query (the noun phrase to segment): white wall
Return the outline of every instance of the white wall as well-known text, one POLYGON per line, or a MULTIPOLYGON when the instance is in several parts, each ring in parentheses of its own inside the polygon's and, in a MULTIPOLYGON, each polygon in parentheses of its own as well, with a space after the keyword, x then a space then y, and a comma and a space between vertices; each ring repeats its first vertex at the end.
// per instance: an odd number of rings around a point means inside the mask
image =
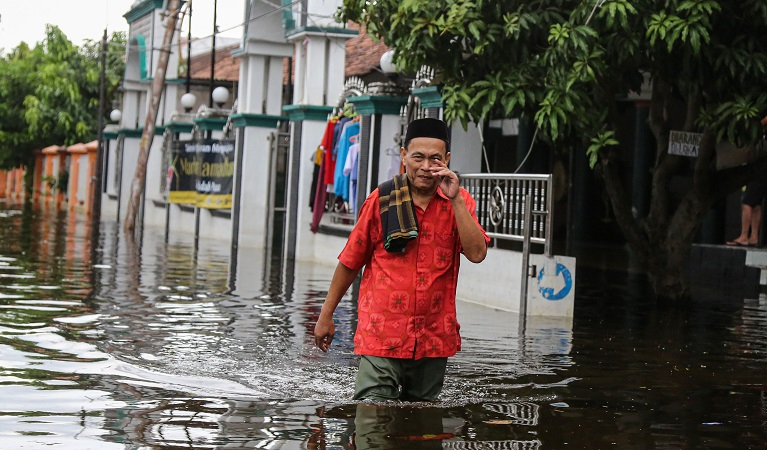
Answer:
POLYGON ((118 139, 108 141, 108 148, 105 146, 106 151, 104 156, 107 163, 107 170, 102 175, 106 183, 106 193, 100 186, 99 189, 101 196, 101 217, 105 219, 117 219, 117 202, 115 197, 117 196, 116 180, 119 175, 116 169, 118 165, 118 157, 117 153, 118 139))
POLYGON ((329 38, 327 43, 328 49, 328 68, 329 76, 324 91, 327 92, 327 102, 324 104, 335 105, 338 103, 338 98, 343 90, 345 81, 344 77, 346 38, 329 38))
MULTIPOLYGON (((522 252, 490 248, 484 262, 475 265, 462 257, 457 294, 459 299, 498 309, 519 313, 521 308, 522 252)), ((533 253, 528 264, 536 266, 538 272, 543 268, 548 268, 540 284, 537 278, 528 278, 528 301, 527 314, 535 316, 549 316, 572 317, 574 306, 575 258, 556 256, 552 259, 533 253), (562 291, 563 279, 556 276, 556 263, 566 265, 571 275, 572 287, 563 299, 545 299, 540 290, 549 287, 558 293, 562 291)))
POLYGON ((163 139, 163 135, 154 136, 147 164, 144 197, 144 224, 159 227, 164 227, 166 220, 165 215, 165 208, 156 206, 154 202, 162 202, 164 205, 165 199, 160 190, 161 181, 159 176, 167 176, 162 171, 162 160, 164 156, 162 151, 163 139))
MULTIPOLYGON (((336 93, 340 92, 340 88, 334 91, 328 91, 327 85, 328 69, 326 54, 329 49, 330 41, 322 36, 307 36, 305 41, 307 50, 305 59, 306 63, 302 68, 302 75, 304 91, 293 98, 300 99, 303 104, 316 105, 329 105, 328 92, 332 92, 336 93)), ((343 75, 341 72, 340 81, 342 87, 343 79, 343 75)), ((334 81, 334 85, 339 84, 334 81)))
MULTIPOLYGON (((89 175, 89 153, 84 154, 73 154, 71 158, 78 158, 79 162, 77 181, 77 197, 75 201, 76 206, 84 206, 90 193, 91 185, 89 175)), ((70 179, 73 177, 70 174, 70 179)))
POLYGON ((313 252, 311 260, 316 263, 324 265, 336 266, 338 262, 338 256, 343 249, 347 241, 346 237, 322 235, 317 240, 318 244, 313 248, 313 252))
POLYGON ((486 259, 478 264, 471 263, 462 256, 458 282, 457 297, 463 300, 506 311, 519 312, 520 275, 521 275, 522 253, 503 250, 491 249, 488 252, 486 259))
POLYGON ((264 293, 265 263, 267 262, 263 251, 252 249, 241 249, 237 254, 237 261, 235 286, 236 288, 232 294, 242 298, 254 298, 264 293))
POLYGON ((126 137, 124 141, 123 156, 122 173, 119 216, 118 221, 122 222, 124 220, 128 206, 131 192, 131 187, 135 174, 139 152, 140 138, 126 137))
POLYGON ((222 217, 213 215, 212 210, 200 208, 200 220, 199 235, 200 239, 210 239, 230 243, 232 235, 231 229, 232 219, 228 216, 222 217))
POLYGON ((241 185, 239 238, 238 245, 247 247, 264 248, 265 242, 267 220, 272 219, 266 216, 269 207, 267 195, 270 177, 270 144, 269 137, 273 130, 265 128, 253 127, 248 127, 243 130, 245 136, 242 164, 242 176, 241 185))
MULTIPOLYGON (((333 18, 341 2, 334 0, 313 0, 308 2, 307 12, 309 14, 306 26, 329 27, 339 27, 339 25, 333 18)), ((298 18, 296 17, 297 26, 298 24, 298 18)))
POLYGON ((193 235, 195 228, 195 223, 194 212, 187 210, 191 208, 181 206, 177 204, 169 204, 169 221, 171 233, 181 233, 188 234, 191 240, 193 241, 193 235))
POLYGON ((379 184, 391 178, 397 173, 394 168, 401 162, 399 151, 400 146, 398 142, 393 138, 400 133, 399 116, 387 115, 383 115, 381 122, 381 133, 378 178, 379 184))
POLYGON ((459 121, 452 124, 451 133, 451 155, 450 168, 454 171, 461 173, 480 173, 481 169, 482 151, 479 131, 474 123, 468 123, 468 129, 464 131, 459 121))
POLYGON ((328 236, 312 233, 310 229, 312 214, 308 206, 313 170, 313 157, 323 135, 326 126, 326 122, 314 121, 304 121, 300 155, 297 161, 292 162, 300 164, 300 171, 298 187, 297 220, 298 227, 296 234, 296 259, 303 260, 313 260, 315 253, 315 245, 320 245, 328 236))

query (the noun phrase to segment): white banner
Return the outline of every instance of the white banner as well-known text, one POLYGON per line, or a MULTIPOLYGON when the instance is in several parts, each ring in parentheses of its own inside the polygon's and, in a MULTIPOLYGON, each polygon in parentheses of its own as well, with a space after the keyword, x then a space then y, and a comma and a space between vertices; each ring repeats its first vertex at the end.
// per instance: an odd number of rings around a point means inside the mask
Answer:
POLYGON ((670 131, 668 153, 678 155, 692 157, 698 157, 700 142, 702 135, 701 133, 694 133, 678 131, 670 131))

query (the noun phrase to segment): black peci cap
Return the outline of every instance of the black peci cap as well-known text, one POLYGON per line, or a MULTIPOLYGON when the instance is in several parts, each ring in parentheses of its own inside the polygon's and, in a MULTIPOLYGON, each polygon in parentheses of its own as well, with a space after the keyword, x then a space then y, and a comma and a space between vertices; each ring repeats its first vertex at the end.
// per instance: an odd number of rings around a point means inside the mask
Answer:
POLYGON ((407 128, 405 139, 405 145, 414 138, 423 137, 434 138, 442 140, 446 142, 446 148, 449 148, 450 141, 448 128, 445 122, 441 120, 432 118, 425 118, 412 121, 407 128))

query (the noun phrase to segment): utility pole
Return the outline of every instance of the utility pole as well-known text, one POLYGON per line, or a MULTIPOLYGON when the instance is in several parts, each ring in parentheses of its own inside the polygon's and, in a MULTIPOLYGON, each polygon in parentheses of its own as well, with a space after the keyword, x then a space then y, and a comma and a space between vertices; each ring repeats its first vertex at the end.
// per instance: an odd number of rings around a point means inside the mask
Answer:
POLYGON ((95 176, 91 183, 90 189, 91 201, 91 218, 93 231, 98 230, 98 224, 100 220, 102 185, 103 174, 104 148, 104 135, 103 131, 105 124, 104 116, 105 112, 106 57, 108 41, 107 29, 105 28, 102 41, 100 60, 99 100, 98 115, 98 137, 97 158, 95 176))
POLYGON ((187 44, 187 53, 185 85, 185 92, 188 93, 190 92, 191 80, 191 75, 190 71, 191 67, 191 54, 192 36, 191 32, 192 20, 192 0, 188 1, 188 21, 187 44))
POLYGON ((180 0, 170 0, 167 11, 166 24, 166 29, 160 51, 160 56, 152 84, 151 101, 148 105, 145 124, 142 135, 136 169, 131 185, 130 197, 127 205, 124 229, 126 233, 133 233, 136 225, 136 217, 140 205, 146 177, 146 168, 150 149, 155 132, 157 115, 164 86, 172 41, 176 26, 179 10, 180 0))
POLYGON ((214 80, 215 72, 216 45, 217 19, 217 0, 214 0, 213 28, 212 38, 211 57, 211 67, 209 85, 209 104, 208 106, 212 108, 214 103, 213 100, 214 80))

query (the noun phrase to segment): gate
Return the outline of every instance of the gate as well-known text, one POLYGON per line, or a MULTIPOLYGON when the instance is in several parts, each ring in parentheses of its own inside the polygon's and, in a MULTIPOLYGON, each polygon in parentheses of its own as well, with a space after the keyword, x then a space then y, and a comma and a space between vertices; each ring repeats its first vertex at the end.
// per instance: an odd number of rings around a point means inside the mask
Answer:
POLYGON ((552 256, 551 249, 553 215, 551 210, 553 190, 551 174, 461 174, 459 178, 461 185, 470 192, 477 203, 477 216, 480 223, 491 238, 525 242, 525 234, 529 231, 529 242, 543 244, 546 256, 552 256), (526 201, 529 197, 530 203, 529 211, 526 205, 526 201))
POLYGON ((522 270, 520 288, 520 321, 523 328, 526 319, 528 282, 529 278, 537 276, 536 266, 530 266, 530 243, 544 244, 544 252, 547 257, 552 258, 553 188, 553 176, 549 174, 464 174, 459 176, 460 184, 470 192, 477 203, 476 212, 478 220, 491 238, 522 241, 522 270))
POLYGON ((269 170, 269 175, 266 222, 266 240, 265 245, 268 255, 282 254, 285 235, 287 204, 286 194, 287 190, 287 178, 288 156, 290 145, 290 133, 284 132, 275 132, 270 135, 269 170))

